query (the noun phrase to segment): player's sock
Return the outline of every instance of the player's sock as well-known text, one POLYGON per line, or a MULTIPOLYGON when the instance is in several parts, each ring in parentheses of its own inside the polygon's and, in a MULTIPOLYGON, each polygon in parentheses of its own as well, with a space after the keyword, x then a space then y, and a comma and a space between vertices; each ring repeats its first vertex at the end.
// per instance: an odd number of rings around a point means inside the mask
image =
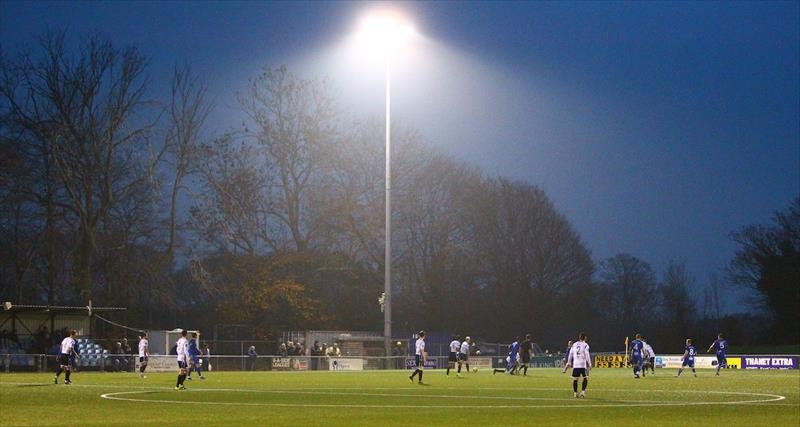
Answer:
POLYGON ((470 370, 469 364, 467 362, 466 367, 467 372, 471 371, 470 370))
POLYGON ((448 366, 446 370, 446 375, 450 376, 449 375, 450 369, 451 369, 449 365, 448 366))
POLYGON ((528 366, 526 364, 523 368, 523 375, 527 375, 528 366))
POLYGON ((582 391, 585 391, 587 387, 588 383, 588 378, 585 378, 584 376, 582 383, 582 391))
POLYGON ((694 376, 696 376, 696 372, 695 368, 692 368, 692 372, 694 376))
POLYGON ((419 372, 419 383, 422 383, 423 379, 423 372, 421 369, 419 372))
POLYGON ((59 367, 58 371, 56 373, 55 377, 58 378, 61 374, 63 370, 63 368, 59 367))
POLYGON ((577 393, 578 389, 578 381, 576 377, 574 380, 573 378, 573 387, 574 393, 577 393))
POLYGON ((680 367, 676 376, 680 376, 682 372, 683 369, 681 368, 680 367))
POLYGON ((66 370, 65 368, 65 381, 69 382, 70 381, 70 377, 71 371, 68 367, 66 370))
POLYGON ((723 365, 719 364, 717 365, 716 374, 719 375, 720 370, 722 366, 723 365))
POLYGON ((457 369, 457 373, 461 374, 460 373, 462 368, 462 366, 459 362, 457 369))
POLYGON ((181 382, 181 376, 180 373, 177 377, 176 384, 176 388, 180 386, 181 382))

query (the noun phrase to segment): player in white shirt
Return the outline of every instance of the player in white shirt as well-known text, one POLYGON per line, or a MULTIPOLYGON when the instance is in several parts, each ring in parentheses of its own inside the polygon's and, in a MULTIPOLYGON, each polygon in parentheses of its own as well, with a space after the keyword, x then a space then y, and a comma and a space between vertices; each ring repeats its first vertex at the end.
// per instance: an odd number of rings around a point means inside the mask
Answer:
POLYGON ((181 330, 181 338, 178 339, 176 343, 176 348, 177 360, 179 368, 179 373, 175 389, 178 390, 186 390, 184 383, 188 373, 187 369, 190 357, 188 351, 189 342, 186 337, 187 335, 187 330, 181 330))
POLYGON ((643 376, 645 376, 646 371, 649 366, 652 374, 654 374, 655 358, 656 356, 652 347, 645 341, 643 341, 643 347, 645 355, 644 360, 644 365, 642 371, 643 376))
POLYGON ((425 350, 425 331, 420 331, 418 335, 420 337, 416 340, 415 347, 415 369, 411 376, 409 376, 409 380, 413 383, 414 377, 418 374, 419 376, 418 383, 422 384, 423 373, 425 361, 427 357, 427 354, 425 350))
POLYGON ((462 363, 466 365, 467 372, 470 372, 469 363, 469 357, 471 338, 467 336, 464 341, 461 345, 458 355, 458 369, 457 371, 459 375, 462 367, 462 363))
POLYGON ((585 333, 580 333, 578 342, 575 342, 572 346, 568 357, 567 366, 573 366, 572 374, 574 397, 583 399, 586 395, 586 390, 588 383, 588 378, 591 367, 591 357, 589 351, 589 346, 586 342, 587 337, 585 333), (581 393, 578 392, 578 377, 583 377, 581 393))
POLYGON ((76 359, 80 359, 75 349, 75 337, 77 334, 76 330, 71 330, 69 335, 62 340, 60 347, 60 352, 57 358, 57 363, 59 364, 59 368, 54 378, 54 384, 58 384, 58 378, 63 370, 65 373, 65 379, 64 384, 70 386, 71 382, 70 378, 71 370, 69 357, 74 354, 76 359))
POLYGON ((457 355, 460 349, 461 344, 460 341, 460 336, 454 335, 450 344, 449 345, 450 352, 449 353, 448 366, 446 372, 448 376, 451 369, 455 368, 455 365, 458 360, 457 355))
POLYGON ((149 345, 148 336, 145 331, 140 337, 138 348, 138 353, 140 365, 140 378, 146 378, 144 373, 148 363, 149 354, 149 345))

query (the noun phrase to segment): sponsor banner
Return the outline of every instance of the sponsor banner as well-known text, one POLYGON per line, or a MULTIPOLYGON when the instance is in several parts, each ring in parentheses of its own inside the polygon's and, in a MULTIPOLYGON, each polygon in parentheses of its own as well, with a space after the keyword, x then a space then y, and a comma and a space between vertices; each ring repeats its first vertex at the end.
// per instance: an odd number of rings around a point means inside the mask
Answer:
POLYGON ((329 358, 328 361, 329 370, 338 370, 359 371, 363 370, 363 359, 357 358, 329 358))
POLYGON ((727 368, 730 369, 741 369, 742 367, 742 358, 740 357, 727 357, 727 368))
MULTIPOLYGON (((656 368, 672 368, 676 369, 682 367, 682 355, 668 355, 664 356, 656 356, 656 368)), ((718 363, 716 356, 695 356, 695 368, 700 369, 716 369, 718 363)), ((743 368, 743 361, 744 357, 727 357, 727 369, 739 369, 743 368)))
POLYGON ((306 358, 282 357, 277 358, 273 358, 271 366, 272 370, 308 370, 308 359, 306 358))
POLYGON ((745 369, 798 369, 798 356, 785 356, 763 355, 755 355, 753 356, 741 356, 742 368, 745 369))
POLYGON ((665 355, 663 356, 656 356, 655 361, 655 366, 658 368, 680 368, 682 364, 682 357, 673 355, 669 356, 665 355))
MULTIPOLYGON (((665 355, 665 356, 656 356, 656 368, 681 368, 683 364, 683 359, 682 355, 665 355)), ((716 368, 717 363, 716 356, 695 356, 694 361, 694 365, 696 369, 709 369, 716 368)))
POLYGON ((594 362, 593 366, 600 368, 625 368, 625 355, 599 355, 594 357, 594 362))
MULTIPOLYGON (((152 355, 148 358, 147 371, 151 372, 178 371, 178 365, 176 357, 175 355, 167 356, 154 356, 152 355)), ((135 370, 138 371, 140 366, 139 357, 135 356, 135 370)))
MULTIPOLYGON (((436 369, 437 367, 437 360, 434 358, 428 358, 425 362, 424 367, 427 369, 436 369)), ((408 357, 406 360, 406 368, 409 369, 415 369, 415 357, 408 357)))

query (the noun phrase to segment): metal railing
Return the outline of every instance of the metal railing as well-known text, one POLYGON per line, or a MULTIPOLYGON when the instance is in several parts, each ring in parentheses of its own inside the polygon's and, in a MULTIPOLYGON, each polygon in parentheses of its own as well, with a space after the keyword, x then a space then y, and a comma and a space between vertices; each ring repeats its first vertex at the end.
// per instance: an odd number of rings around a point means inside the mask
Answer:
MULTIPOLYGON (((219 371, 302 371, 411 369, 414 364, 414 357, 408 356, 379 357, 375 356, 346 356, 338 357, 316 356, 267 356, 213 355, 209 357, 199 357, 204 370, 219 371)), ((125 372, 134 372, 138 367, 138 357, 133 355, 97 355, 80 359, 71 359, 72 368, 77 371, 125 372)), ((33 354, 0 354, 0 372, 45 372, 54 371, 59 367, 55 355, 33 354)), ((176 357, 172 355, 166 356, 151 356, 148 363, 148 371, 176 371, 176 357)), ((469 361, 472 367, 478 367, 483 369, 504 367, 506 362, 503 356, 485 357, 472 356, 469 361)), ((563 359, 559 357, 545 356, 536 356, 531 358, 529 367, 536 368, 563 367, 563 359)), ((447 356, 432 356, 427 359, 426 369, 445 369, 449 363, 447 356)))

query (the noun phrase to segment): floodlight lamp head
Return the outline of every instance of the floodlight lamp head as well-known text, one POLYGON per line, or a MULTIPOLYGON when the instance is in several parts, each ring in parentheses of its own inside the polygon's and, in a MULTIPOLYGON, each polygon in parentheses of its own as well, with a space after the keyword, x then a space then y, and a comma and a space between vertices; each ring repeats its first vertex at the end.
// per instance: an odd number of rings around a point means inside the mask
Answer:
POLYGON ((365 52, 371 55, 379 55, 388 58, 394 56, 401 50, 408 45, 411 40, 416 36, 416 31, 409 21, 399 14, 391 11, 380 11, 365 14, 360 21, 356 36, 361 47, 365 52))

